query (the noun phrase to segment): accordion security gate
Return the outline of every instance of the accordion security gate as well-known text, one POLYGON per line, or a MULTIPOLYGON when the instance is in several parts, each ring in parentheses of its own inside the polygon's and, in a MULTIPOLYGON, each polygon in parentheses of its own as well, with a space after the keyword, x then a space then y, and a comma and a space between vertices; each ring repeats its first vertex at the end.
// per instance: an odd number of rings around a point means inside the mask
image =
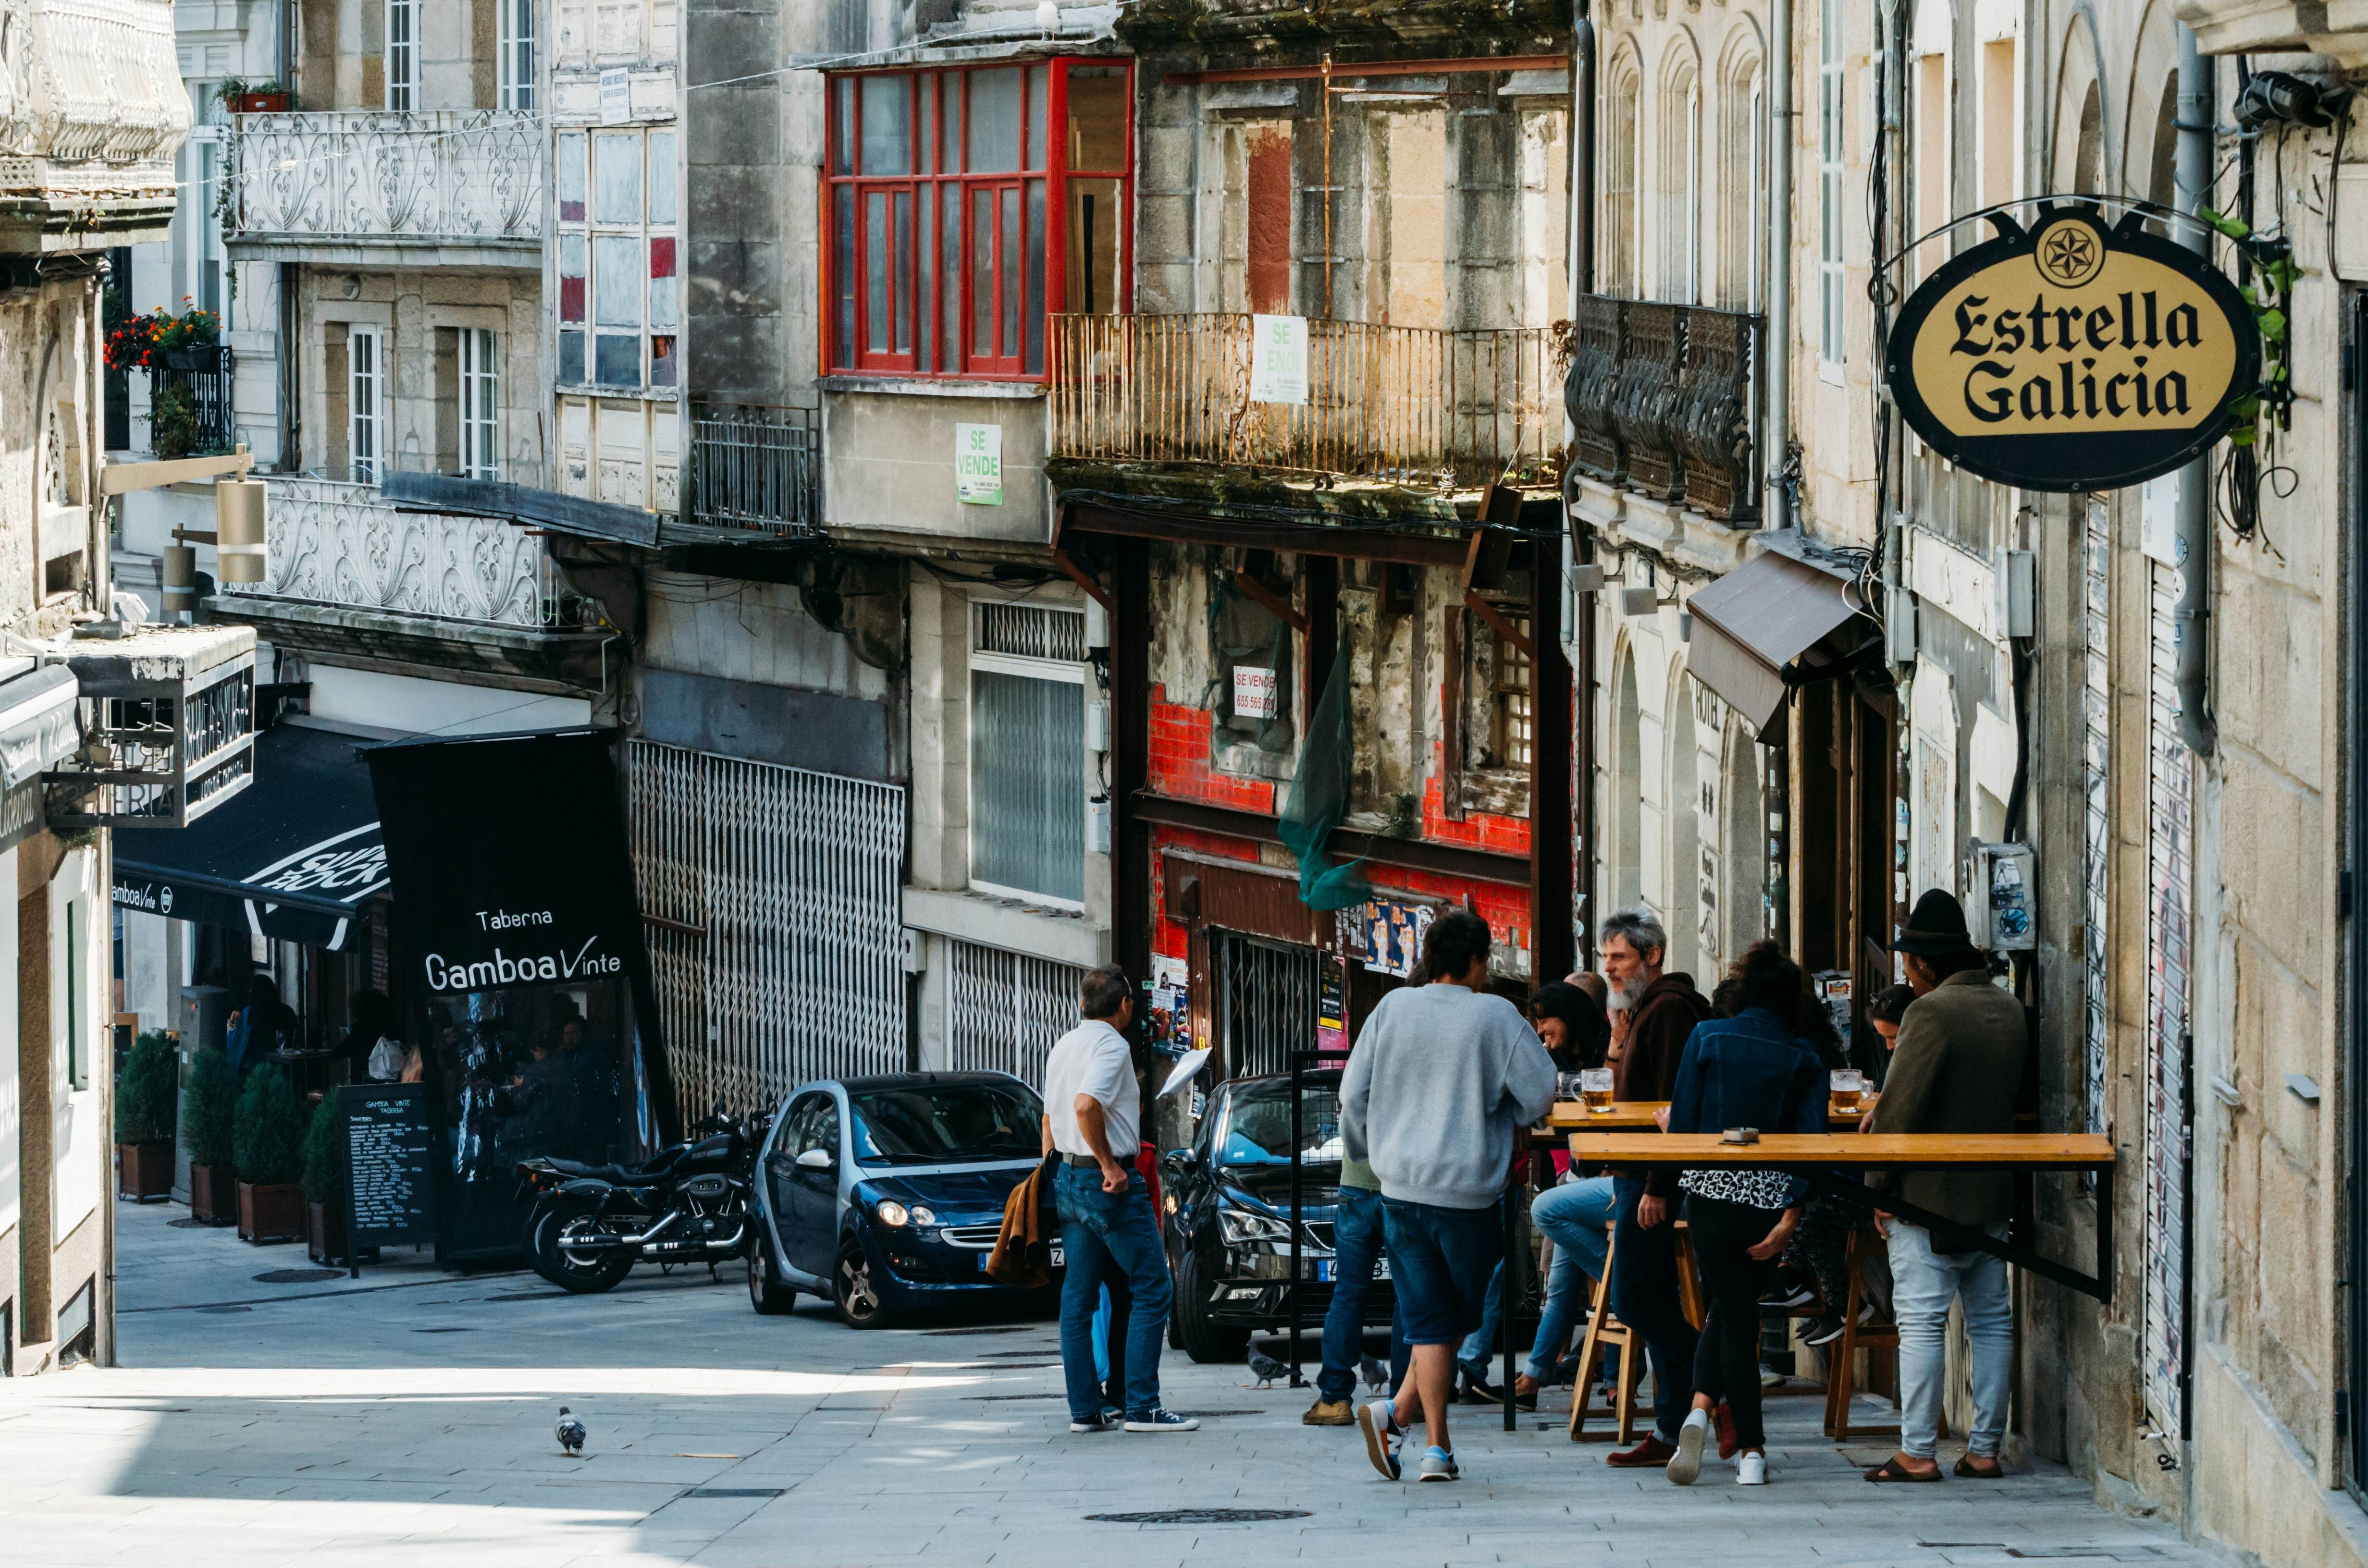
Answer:
POLYGON ((1291 1052, 1315 1049, 1320 958, 1315 949, 1221 931, 1212 945, 1223 1011, 1220 1025, 1225 1047, 1224 1074, 1231 1078, 1291 1072, 1291 1052))
POLYGON ((1053 1044, 1078 1023, 1082 970, 1053 960, 957 939, 949 942, 951 965, 946 1004, 949 1066, 957 1071, 1000 1071, 1018 1076, 1033 1087, 1042 1087, 1045 1061, 1053 1044))
POLYGON ((902 965, 900 898, 905 811, 902 788, 634 741, 629 752, 630 821, 636 870, 662 1028, 686 1120, 706 1113, 719 1099, 737 1110, 768 1116, 788 1090, 807 1078, 904 1070, 907 1061, 907 982, 902 965))

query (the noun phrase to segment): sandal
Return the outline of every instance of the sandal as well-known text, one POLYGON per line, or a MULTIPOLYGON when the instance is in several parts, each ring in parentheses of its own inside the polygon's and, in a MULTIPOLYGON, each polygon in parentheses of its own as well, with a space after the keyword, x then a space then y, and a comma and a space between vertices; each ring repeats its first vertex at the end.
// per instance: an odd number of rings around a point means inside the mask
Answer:
POLYGON ((1959 1477, 1989 1480, 2003 1479, 2006 1473, 2000 1462, 1994 1458, 1989 1460, 1989 1468, 1984 1469, 1976 1467, 1975 1457, 1969 1453, 1957 1460, 1952 1472, 1959 1477))
POLYGON ((1937 1483, 1944 1478, 1937 1466, 1931 1472, 1922 1473, 1911 1471, 1900 1464, 1898 1455, 1894 1455, 1879 1466, 1865 1472, 1865 1480, 1875 1483, 1937 1483))

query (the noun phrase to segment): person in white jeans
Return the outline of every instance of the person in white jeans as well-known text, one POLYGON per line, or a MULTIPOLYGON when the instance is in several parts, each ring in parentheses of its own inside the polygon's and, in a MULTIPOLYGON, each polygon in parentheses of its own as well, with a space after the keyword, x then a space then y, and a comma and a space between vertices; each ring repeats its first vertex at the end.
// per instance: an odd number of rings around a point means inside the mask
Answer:
MULTIPOLYGON (((1947 1324, 1952 1300, 1962 1300, 1964 1328, 1971 1349, 1974 1420, 1967 1437, 1970 1457, 1995 1462, 2007 1427, 2013 1358, 2013 1318, 2006 1262, 1986 1252, 1934 1253, 1930 1231, 1893 1218, 1885 1222, 1899 1342, 1898 1359, 1901 1410, 1901 1451, 1913 1459, 1935 1462, 1944 1399, 1947 1324)), ((1988 1227, 1988 1234, 2002 1240, 2008 1228, 2002 1223, 1988 1227)))

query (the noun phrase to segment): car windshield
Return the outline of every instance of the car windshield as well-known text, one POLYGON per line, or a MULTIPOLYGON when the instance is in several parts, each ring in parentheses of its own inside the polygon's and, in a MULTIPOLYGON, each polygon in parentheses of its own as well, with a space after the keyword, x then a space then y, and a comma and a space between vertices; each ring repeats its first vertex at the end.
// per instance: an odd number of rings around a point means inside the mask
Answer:
MULTIPOLYGON (((1230 1096, 1217 1146, 1216 1164, 1225 1166, 1289 1164, 1292 1149, 1291 1080, 1280 1078, 1235 1085, 1230 1096)), ((1303 1091, 1300 1147, 1304 1162, 1336 1163, 1342 1159, 1338 1082, 1307 1083, 1303 1091)))
POLYGON ((858 1092, 852 1095, 854 1146, 858 1161, 891 1164, 924 1164, 1035 1158, 1041 1148, 1041 1104, 1034 1091, 1016 1080, 1009 1083, 920 1085, 858 1092))

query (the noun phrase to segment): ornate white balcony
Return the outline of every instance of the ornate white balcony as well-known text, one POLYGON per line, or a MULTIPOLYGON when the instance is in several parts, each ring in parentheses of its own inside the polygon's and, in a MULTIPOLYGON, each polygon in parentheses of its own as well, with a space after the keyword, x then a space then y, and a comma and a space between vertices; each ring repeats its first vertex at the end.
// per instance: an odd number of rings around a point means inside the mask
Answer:
POLYGON ((268 577, 261 585, 222 585, 226 592, 394 614, 530 628, 550 626, 557 619, 553 576, 541 540, 518 528, 488 518, 396 509, 375 486, 304 478, 268 481, 268 577))
POLYGON ((384 264, 388 249, 431 249, 441 261, 480 266, 540 267, 545 160, 542 127, 533 115, 484 111, 398 115, 367 110, 239 116, 233 137, 237 196, 232 244, 237 247, 298 248, 284 259, 384 264))
POLYGON ((173 158, 190 124, 190 101, 180 78, 170 0, 0 0, 0 251, 54 251, 96 248, 163 236, 175 205, 173 158))

